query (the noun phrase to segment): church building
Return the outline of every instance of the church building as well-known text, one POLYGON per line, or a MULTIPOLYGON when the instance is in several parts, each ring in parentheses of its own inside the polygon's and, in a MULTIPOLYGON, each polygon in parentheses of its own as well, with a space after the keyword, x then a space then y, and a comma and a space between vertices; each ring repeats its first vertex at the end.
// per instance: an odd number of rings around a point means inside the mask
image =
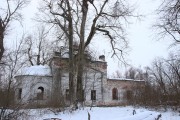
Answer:
MULTIPOLYGON (((69 70, 67 69, 68 55, 61 56, 56 52, 54 56, 51 60, 50 64, 45 66, 40 65, 38 66, 33 66, 21 69, 21 74, 16 75, 15 77, 17 85, 16 93, 16 102, 24 104, 28 104, 33 105, 37 104, 44 105, 48 104, 49 102, 58 97, 63 98, 59 100, 65 101, 65 104, 67 104, 71 96, 69 96, 69 70)), ((138 80, 118 78, 107 78, 107 63, 103 54, 98 60, 89 60, 85 67, 84 66, 83 81, 84 104, 87 106, 108 106, 123 105, 128 104, 128 100, 134 93, 134 89, 137 87, 143 87, 145 83, 143 80, 138 80)))

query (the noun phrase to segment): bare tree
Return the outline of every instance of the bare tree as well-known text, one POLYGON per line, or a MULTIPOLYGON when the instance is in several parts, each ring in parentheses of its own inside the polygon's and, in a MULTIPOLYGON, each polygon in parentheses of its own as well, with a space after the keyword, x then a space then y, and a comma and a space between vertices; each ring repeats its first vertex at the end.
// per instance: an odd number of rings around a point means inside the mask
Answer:
POLYGON ((160 92, 163 94, 167 94, 166 79, 164 75, 164 71, 165 67, 164 64, 163 59, 158 59, 154 61, 153 64, 151 71, 151 73, 154 77, 154 78, 156 81, 160 89, 160 92))
POLYGON ((125 38, 125 30, 123 24, 125 22, 127 22, 127 17, 132 16, 132 11, 128 5, 124 1, 118 0, 112 1, 110 2, 107 0, 100 1, 96 0, 76 0, 78 1, 70 0, 43 0, 46 6, 41 9, 45 16, 40 20, 57 26, 59 27, 69 44, 68 43, 69 49, 69 82, 70 94, 73 102, 76 98, 80 101, 84 100, 83 99, 83 94, 82 85, 83 77, 82 79, 84 64, 84 54, 86 49, 93 40, 94 36, 98 34, 98 33, 104 35, 105 39, 109 40, 109 43, 112 49, 112 56, 116 56, 122 61, 123 49, 127 47, 127 42, 125 38), (78 53, 76 56, 76 60, 77 65, 75 65, 73 53, 73 42, 76 41, 79 43, 78 53), (75 95, 75 76, 76 74, 77 84, 76 97, 75 95), (75 72, 77 68, 77 73, 75 72), (120 52, 120 56, 118 55, 120 52))
POLYGON ((13 21, 20 21, 22 19, 22 15, 21 15, 20 11, 28 2, 28 0, 12 0, 14 1, 8 0, 3 0, 2 2, 1 0, 0 11, 0 60, 2 59, 4 51, 4 38, 7 33, 8 28, 13 21))
POLYGON ((48 38, 48 34, 49 36, 48 32, 50 32, 46 30, 44 26, 43 27, 39 27, 36 33, 35 32, 31 34, 27 35, 23 43, 24 45, 22 46, 24 46, 23 50, 25 54, 26 58, 28 62, 27 64, 32 66, 35 65, 43 65, 48 64, 49 61, 53 50, 53 48, 51 44, 52 43, 48 38))
POLYGON ((2 89, 1 90, 3 94, 1 94, 3 98, 3 103, 1 103, 0 116, 0 120, 9 119, 16 119, 16 118, 18 115, 17 111, 19 110, 19 106, 17 107, 15 106, 14 101, 14 96, 15 84, 14 77, 23 66, 24 66, 25 62, 23 62, 24 57, 22 52, 22 41, 24 40, 24 36, 23 35, 20 41, 19 46, 18 44, 15 50, 8 51, 4 53, 6 53, 2 60, 4 64, 3 63, 0 67, 3 68, 3 71, 0 71, 4 73, 2 79, 1 79, 3 84, 1 84, 2 89), (11 111, 9 110, 12 109, 11 111))
POLYGON ((130 68, 128 68, 130 69, 125 72, 125 77, 129 79, 135 79, 137 74, 137 72, 136 68, 132 67, 130 68))
POLYGON ((180 26, 179 28, 180 23, 179 19, 180 13, 180 1, 178 0, 163 0, 162 3, 157 11, 158 11, 158 17, 159 15, 158 23, 155 25, 157 29, 161 31, 160 34, 161 32, 162 37, 167 36, 165 35, 171 36, 174 42, 173 45, 176 45, 180 43, 179 34, 180 36, 180 26))
POLYGON ((179 59, 180 61, 179 55, 171 54, 170 54, 168 59, 164 61, 166 65, 165 67, 166 71, 164 73, 166 77, 167 81, 166 79, 168 86, 168 95, 166 99, 169 101, 177 101, 175 102, 179 103, 179 95, 178 95, 180 92, 180 88, 179 90, 180 84, 180 73, 179 69, 180 67, 180 63, 179 59))
POLYGON ((134 90, 136 93, 133 100, 136 104, 151 105, 149 106, 158 105, 163 105, 166 110, 167 105, 172 106, 174 106, 176 110, 176 108, 180 103, 179 99, 180 99, 179 95, 180 91, 180 58, 179 53, 171 53, 167 59, 163 58, 157 58, 155 59, 150 67, 147 67, 146 66, 145 71, 141 70, 140 68, 136 69, 136 72, 131 72, 133 73, 132 75, 139 79, 142 78, 146 81, 145 82, 144 89, 140 88, 140 89, 135 87, 134 90))
POLYGON ((117 70, 113 73, 112 77, 117 78, 122 78, 123 77, 121 72, 118 70, 117 70))

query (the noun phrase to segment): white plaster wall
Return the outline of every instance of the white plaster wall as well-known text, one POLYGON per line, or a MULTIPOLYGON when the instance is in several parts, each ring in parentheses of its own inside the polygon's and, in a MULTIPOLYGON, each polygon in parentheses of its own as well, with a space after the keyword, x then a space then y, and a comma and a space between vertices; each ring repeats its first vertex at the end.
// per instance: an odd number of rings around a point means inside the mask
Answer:
POLYGON ((84 83, 85 99, 85 104, 88 105, 98 105, 103 104, 104 100, 105 102, 105 96, 104 98, 105 93, 104 86, 106 79, 106 74, 102 72, 90 69, 89 70, 88 68, 84 74, 84 81, 83 85, 84 83), (96 100, 94 101, 91 100, 91 90, 96 90, 96 100))
MULTIPOLYGON (((105 85, 107 80, 106 77, 106 73, 99 72, 91 69, 88 69, 84 71, 83 79, 84 79, 83 83, 83 87, 85 94, 84 93, 85 97, 85 101, 86 105, 91 105, 92 102, 91 97, 91 90, 96 90, 96 101, 93 102, 94 105, 102 104, 103 101, 105 101, 105 97, 103 96, 106 94, 102 92, 106 92, 105 89, 104 83, 105 85)), ((61 82, 62 86, 61 86, 64 96, 65 94, 66 89, 69 89, 69 76, 68 72, 64 72, 60 75, 62 75, 61 82)))
MULTIPOLYGON (((23 103, 30 102, 34 102, 32 101, 36 100, 37 93, 38 87, 43 87, 44 89, 44 94, 43 99, 44 101, 48 101, 51 97, 52 81, 52 77, 44 76, 16 76, 17 83, 18 87, 17 88, 21 88, 22 90, 21 100, 18 101, 21 101, 23 103)), ((16 96, 18 96, 18 89, 16 91, 16 96)), ((16 100, 18 100, 17 97, 16 100)))
POLYGON ((61 85, 64 95, 67 88, 68 90, 69 88, 69 74, 67 72, 62 74, 62 80, 61 78, 62 82, 62 87, 61 85))

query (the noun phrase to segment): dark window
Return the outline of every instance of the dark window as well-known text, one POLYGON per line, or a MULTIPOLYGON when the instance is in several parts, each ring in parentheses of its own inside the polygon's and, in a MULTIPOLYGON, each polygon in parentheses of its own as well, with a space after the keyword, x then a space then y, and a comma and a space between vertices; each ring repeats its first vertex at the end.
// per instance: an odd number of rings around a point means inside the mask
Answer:
POLYGON ((43 87, 39 87, 38 89, 37 98, 39 100, 43 100, 44 92, 44 88, 43 87))
POLYGON ((22 97, 22 88, 19 88, 18 91, 18 99, 21 99, 22 97))
POLYGON ((66 89, 66 100, 70 100, 69 89, 66 89))
POLYGON ((82 100, 85 101, 84 89, 83 91, 82 89, 82 100))
POLYGON ((113 88, 112 93, 112 99, 114 100, 118 100, 118 92, 117 88, 113 88))
POLYGON ((91 90, 91 100, 96 100, 96 90, 91 90))

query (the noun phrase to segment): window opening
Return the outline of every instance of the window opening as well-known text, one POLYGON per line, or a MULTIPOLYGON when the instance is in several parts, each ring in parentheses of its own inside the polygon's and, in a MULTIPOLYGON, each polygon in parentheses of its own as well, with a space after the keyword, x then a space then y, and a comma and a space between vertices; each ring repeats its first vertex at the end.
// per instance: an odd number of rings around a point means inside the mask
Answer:
POLYGON ((66 89, 66 100, 70 100, 69 89, 66 89))
POLYGON ((19 88, 18 91, 18 99, 21 99, 22 97, 22 88, 19 88))
POLYGON ((44 88, 43 87, 39 87, 38 89, 37 98, 39 100, 43 100, 44 92, 44 88))
POLYGON ((112 93, 112 99, 114 100, 118 100, 118 92, 117 88, 113 88, 112 93))
POLYGON ((96 90, 91 90, 91 100, 96 100, 96 90))

